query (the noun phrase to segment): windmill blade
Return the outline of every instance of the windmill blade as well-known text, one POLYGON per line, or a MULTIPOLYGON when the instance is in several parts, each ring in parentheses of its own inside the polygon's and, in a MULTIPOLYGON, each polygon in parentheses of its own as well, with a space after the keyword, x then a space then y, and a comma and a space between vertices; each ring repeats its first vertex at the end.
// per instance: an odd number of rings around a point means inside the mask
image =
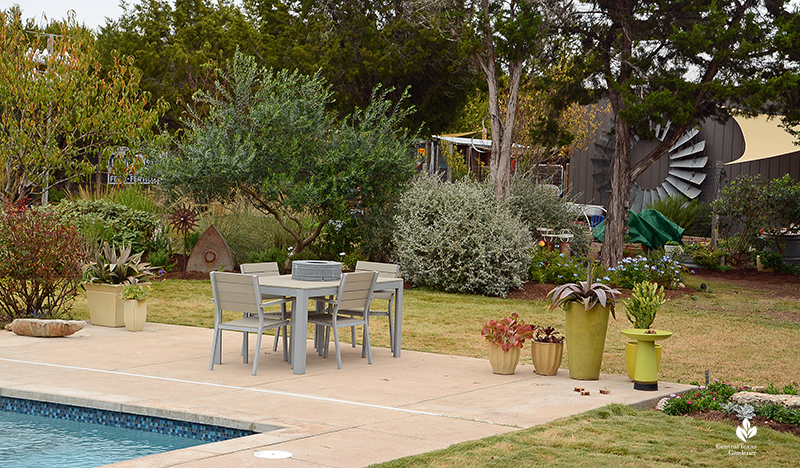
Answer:
POLYGON ((685 143, 690 140, 699 133, 699 130, 695 128, 690 130, 675 143, 670 149, 670 151, 673 151, 681 146, 685 143))
POLYGON ((670 162, 670 168, 686 168, 699 169, 705 167, 709 158, 705 156, 703 157, 695 158, 693 159, 681 160, 670 162))
POLYGON ((698 153, 704 150, 705 146, 705 140, 695 144, 691 146, 674 153, 670 153, 670 160, 680 159, 693 154, 698 153))
POLYGON ((679 195, 680 193, 677 188, 676 188, 667 180, 665 180, 661 185, 670 197, 679 195))
POLYGON ((660 200, 664 199, 669 198, 669 195, 663 185, 656 188, 660 200))
POLYGON ((706 176, 706 173, 693 172, 680 169, 672 169, 668 171, 670 175, 674 176, 697 185, 701 184, 705 180, 706 176))
POLYGON ((686 182, 679 179, 672 175, 669 175, 666 180, 676 188, 684 195, 691 199, 697 198, 702 191, 698 188, 693 186, 686 182))

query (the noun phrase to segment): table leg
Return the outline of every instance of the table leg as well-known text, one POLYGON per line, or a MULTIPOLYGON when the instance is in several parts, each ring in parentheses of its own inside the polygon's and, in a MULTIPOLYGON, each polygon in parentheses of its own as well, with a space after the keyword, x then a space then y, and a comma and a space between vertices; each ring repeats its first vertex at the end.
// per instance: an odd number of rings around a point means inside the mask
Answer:
POLYGON ((400 357, 401 351, 402 322, 403 304, 403 286, 402 281, 396 290, 395 299, 394 330, 393 347, 392 351, 395 358, 400 357))
POLYGON ((305 374, 306 368, 307 329, 309 296, 307 291, 300 290, 297 295, 296 305, 292 311, 292 323, 291 327, 292 335, 292 365, 294 374, 300 375, 305 374))

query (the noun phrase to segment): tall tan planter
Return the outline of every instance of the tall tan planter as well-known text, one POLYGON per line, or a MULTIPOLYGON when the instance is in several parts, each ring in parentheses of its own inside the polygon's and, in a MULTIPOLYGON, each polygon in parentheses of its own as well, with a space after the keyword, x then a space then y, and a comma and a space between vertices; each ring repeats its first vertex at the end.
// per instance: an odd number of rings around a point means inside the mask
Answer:
POLYGON ((570 377, 579 380, 598 380, 601 367, 609 317, 610 308, 598 304, 586 311, 582 302, 571 302, 566 312, 566 338, 570 377))
POLYGON ((124 324, 127 330, 137 332, 142 330, 146 321, 147 309, 147 301, 145 300, 140 301, 136 300, 124 300, 124 324))
POLYGON ((508 351, 504 351, 501 345, 494 344, 490 344, 489 353, 489 359, 492 369, 495 374, 509 375, 514 374, 520 355, 520 348, 512 346, 508 351))
POLYGON ((562 361, 564 343, 555 343, 539 342, 533 341, 531 345, 532 347, 532 360, 536 374, 548 376, 556 375, 562 361))
POLYGON ((121 292, 124 285, 120 284, 84 283, 83 286, 87 293, 87 299, 90 316, 90 320, 93 325, 111 327, 121 327, 125 326, 124 319, 124 301, 121 297, 121 292))

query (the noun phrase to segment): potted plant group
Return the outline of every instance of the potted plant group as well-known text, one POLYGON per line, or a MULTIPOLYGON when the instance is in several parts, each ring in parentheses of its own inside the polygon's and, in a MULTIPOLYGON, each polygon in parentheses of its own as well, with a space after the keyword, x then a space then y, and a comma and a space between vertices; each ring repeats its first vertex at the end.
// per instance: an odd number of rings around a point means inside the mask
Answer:
POLYGON ((532 341, 532 360, 536 374, 549 376, 556 375, 562 361, 564 341, 564 337, 551 326, 545 327, 536 326, 532 341))
POLYGON ((147 298, 149 294, 149 288, 142 284, 134 277, 129 284, 124 285, 121 292, 121 296, 124 302, 123 308, 124 310, 124 325, 130 331, 140 331, 143 329, 147 314, 147 298))
MULTIPOLYGON (((85 265, 83 269, 84 282, 81 286, 87 291, 87 299, 91 321, 93 325, 113 327, 124 327, 124 302, 121 295, 123 287, 134 279, 140 282, 152 277, 148 263, 141 261, 142 252, 131 255, 131 246, 124 247, 118 252, 105 242, 96 260, 85 265)), ((149 283, 140 283, 140 287, 149 287, 149 283)))
POLYGON ((558 286, 549 292, 547 297, 552 299, 550 310, 561 307, 566 311, 566 335, 570 377, 579 380, 595 380, 599 378, 609 317, 609 313, 615 318, 616 295, 620 292, 602 283, 592 281, 592 266, 588 270, 587 280, 576 283, 569 283, 558 286))
MULTIPOLYGON (((648 281, 644 281, 634 286, 631 298, 622 301, 625 307, 627 317, 635 330, 646 330, 645 333, 651 334, 656 332, 652 328, 658 309, 665 302, 663 288, 654 283, 648 281)), ((629 379, 634 380, 638 345, 638 341, 627 341, 626 346, 626 368, 629 379)), ((661 344, 656 344, 656 372, 660 367, 662 348, 661 344)))
POLYGON ((489 320, 481 330, 481 334, 489 343, 489 359, 493 372, 497 374, 514 374, 524 342, 532 337, 533 327, 525 323, 516 312, 500 320, 489 320))

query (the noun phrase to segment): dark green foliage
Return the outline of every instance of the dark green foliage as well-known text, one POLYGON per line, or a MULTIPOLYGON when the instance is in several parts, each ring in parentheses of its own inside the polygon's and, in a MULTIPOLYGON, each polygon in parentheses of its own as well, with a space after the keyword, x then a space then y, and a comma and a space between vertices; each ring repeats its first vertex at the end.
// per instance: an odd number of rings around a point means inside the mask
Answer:
POLYGON ((800 409, 790 409, 778 404, 767 404, 755 407, 755 414, 781 423, 790 424, 800 426, 800 409))
POLYGON ((75 228, 65 224, 58 215, 47 209, 31 209, 22 204, 5 204, 0 219, 0 321, 4 322, 19 318, 59 318, 70 311, 81 277, 81 267, 84 261, 83 241, 75 228))
POLYGON ((681 195, 677 195, 664 199, 660 199, 647 207, 658 211, 671 221, 685 229, 685 235, 707 237, 710 232, 710 219, 711 211, 708 205, 696 199, 690 200, 681 195))
POLYGON ((241 11, 233 2, 224 0, 219 3, 205 0, 171 2, 166 0, 146 0, 132 4, 122 4, 123 12, 121 17, 106 23, 97 38, 100 63, 107 67, 114 59, 114 52, 134 57, 134 64, 143 73, 142 88, 152 94, 154 98, 161 98, 169 103, 169 109, 162 117, 162 123, 174 128, 180 127, 180 119, 185 117, 185 105, 191 102, 193 93, 199 88, 205 88, 208 84, 209 70, 203 66, 208 63, 222 63, 233 56, 237 48, 252 54, 258 41, 253 39, 254 30, 241 11))
POLYGON ((162 227, 156 215, 146 212, 131 209, 123 205, 100 199, 101 200, 62 200, 56 208, 66 222, 76 227, 90 244, 89 248, 94 251, 104 242, 113 245, 128 245, 136 252, 152 251, 154 246, 153 242, 156 232, 162 227))

